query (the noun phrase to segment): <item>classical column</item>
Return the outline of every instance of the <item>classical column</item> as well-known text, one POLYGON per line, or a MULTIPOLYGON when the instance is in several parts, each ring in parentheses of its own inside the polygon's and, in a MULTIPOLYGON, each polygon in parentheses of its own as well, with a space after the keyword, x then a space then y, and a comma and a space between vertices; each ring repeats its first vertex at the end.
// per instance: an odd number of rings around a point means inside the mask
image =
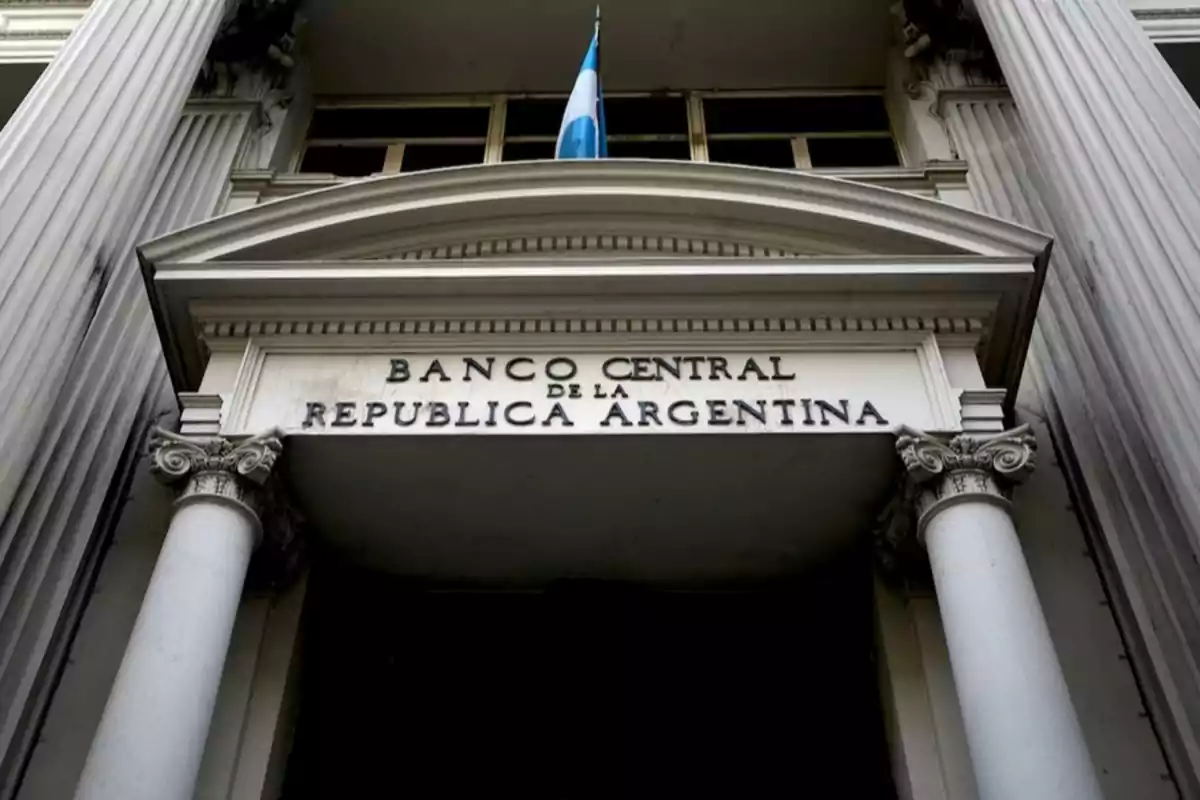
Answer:
POLYGON ((1009 510, 1008 487, 1025 479, 1034 467, 1035 440, 1025 427, 994 435, 960 435, 946 442, 909 429, 902 429, 896 445, 906 468, 916 516, 916 531, 928 554, 978 788, 982 800, 1101 800, 1101 792, 1009 510))
POLYGON ((0 279, 0 407, 21 411, 0 416, 0 449, 6 454, 0 467, 0 518, 6 513, 50 413, 51 404, 69 378, 67 367, 88 328, 107 283, 127 264, 126 243, 138 209, 227 6, 227 0, 94 0, 86 15, 0 133, 0 279))
POLYGON ((76 799, 99 800, 191 800, 251 554, 262 535, 259 489, 269 475, 282 447, 277 432, 235 442, 221 438, 192 438, 160 431, 154 445, 154 469, 159 478, 182 489, 170 527, 81 777, 76 799))
POLYGON ((1022 116, 1036 166, 1031 174, 1059 236, 1064 240, 1082 272, 1082 302, 1095 304, 1099 326, 1097 348, 1113 357, 1123 375, 1116 384, 1105 383, 1102 391, 1131 396, 1133 407, 1123 421, 1135 437, 1147 438, 1171 497, 1195 533, 1200 526, 1200 426, 1200 353, 1195 346, 1200 334, 1200 190, 1194 177, 1200 173, 1200 111, 1132 15, 1128 0, 975 0, 975 5, 1022 116))
POLYGON ((1085 480, 1076 500, 1084 506, 1080 516, 1096 520, 1092 532, 1101 551, 1101 569, 1114 587, 1114 615, 1127 627, 1130 656, 1142 682, 1145 703, 1182 795, 1200 798, 1200 675, 1195 671, 1195 631, 1200 630, 1200 610, 1193 601, 1199 570, 1195 560, 1196 532, 1182 508, 1196 505, 1194 493, 1180 493, 1171 486, 1177 477, 1163 468, 1159 445, 1147 435, 1134 392, 1125 366, 1108 342, 1101 323, 1108 311, 1105 297, 1092 291, 1094 260, 1071 241, 1058 235, 1034 176, 1041 173, 1029 150, 1027 128, 1012 98, 996 90, 953 88, 943 97, 942 114, 961 157, 970 164, 969 184, 978 209, 1055 235, 1057 240, 1042 293, 1024 381, 1034 380, 1047 398, 1046 413, 1055 438, 1070 445, 1060 453, 1068 472, 1085 480))
MULTIPOLYGON (((0 666, 0 795, 15 791, 52 678, 60 632, 72 622, 58 618, 76 594, 71 587, 86 553, 92 552, 91 527, 119 462, 133 432, 131 423, 107 423, 115 407, 119 417, 150 404, 140 396, 128 402, 98 385, 77 393, 92 380, 76 361, 97 331, 135 327, 122 320, 112 323, 112 287, 138 279, 131 241, 141 206, 208 48, 217 31, 229 0, 94 0, 77 27, 0 132, 0 408, 0 493, 0 666), (81 394, 89 424, 70 424, 60 404, 81 394)), ((119 388, 146 384, 158 351, 148 347, 126 360, 119 348, 104 348, 91 369, 114 364, 127 369, 119 388)))
POLYGON ((25 757, 35 734, 54 738, 57 713, 46 721, 50 727, 38 732, 48 686, 57 681, 64 641, 75 627, 74 610, 81 607, 102 549, 94 546, 112 492, 119 491, 133 465, 128 458, 131 439, 141 442, 161 413, 177 409, 134 245, 214 215, 229 183, 229 174, 257 111, 254 102, 227 100, 189 103, 178 118, 167 149, 142 200, 118 262, 100 297, 67 371, 70 379, 46 408, 50 416, 6 514, 0 512, 0 542, 20 542, 6 553, 0 543, 0 570, 8 587, 22 586, 15 594, 0 594, 0 648, 11 647, 7 658, 0 658, 0 798, 7 797, 6 787, 35 778, 46 761, 37 755, 27 767, 25 757))
POLYGON ((1017 105, 950 105, 945 116, 967 161, 981 209, 1057 234, 1029 362, 1044 380, 1056 433, 1070 444, 1065 453, 1084 483, 1080 495, 1096 522, 1104 567, 1116 585, 1116 614, 1130 633, 1130 655, 1141 670, 1147 703, 1174 777, 1185 797, 1200 796, 1200 675, 1196 668, 1196 638, 1200 623, 1194 588, 1200 580, 1200 431, 1195 397, 1200 390, 1200 353, 1194 344, 1200 334, 1200 194, 1194 176, 1200 173, 1200 112, 1131 12, 1131 0, 973 0, 1017 105))

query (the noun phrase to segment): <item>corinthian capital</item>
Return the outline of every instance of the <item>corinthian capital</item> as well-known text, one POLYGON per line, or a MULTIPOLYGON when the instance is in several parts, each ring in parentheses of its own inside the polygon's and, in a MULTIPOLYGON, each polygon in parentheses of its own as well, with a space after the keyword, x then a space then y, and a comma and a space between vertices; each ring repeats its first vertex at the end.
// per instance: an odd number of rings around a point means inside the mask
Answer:
POLYGON ((281 432, 273 431, 246 439, 234 441, 220 437, 188 437, 160 428, 155 431, 151 442, 152 472, 164 484, 181 487, 180 502, 203 497, 238 504, 258 519, 260 506, 257 489, 265 483, 282 449, 281 432))
POLYGON ((1026 480, 1036 466, 1036 440, 1027 425, 994 435, 960 435, 945 441, 908 427, 900 428, 896 445, 908 476, 917 515, 919 534, 932 514, 947 505, 968 500, 989 502, 1007 507, 1011 487, 1026 480))
POLYGON ((922 484, 939 475, 958 470, 984 470, 1010 484, 1022 483, 1036 467, 1036 441, 1027 424, 1012 430, 990 436, 970 435, 959 435, 946 442, 906 426, 900 428, 896 447, 912 480, 922 484))

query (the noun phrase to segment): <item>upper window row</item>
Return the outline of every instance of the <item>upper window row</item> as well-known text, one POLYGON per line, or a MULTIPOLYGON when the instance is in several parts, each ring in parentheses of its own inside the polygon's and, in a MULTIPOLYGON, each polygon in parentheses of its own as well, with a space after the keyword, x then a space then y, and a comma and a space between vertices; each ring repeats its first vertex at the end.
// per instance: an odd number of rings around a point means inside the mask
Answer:
MULTIPOLYGON (((708 161, 781 168, 888 167, 900 164, 882 97, 874 92, 848 95, 813 95, 689 96, 667 94, 605 97, 609 157, 708 161)), ((364 106, 329 105, 316 108, 296 167, 302 172, 355 176, 504 161, 551 159, 564 108, 563 97, 504 97, 493 99, 364 106)))

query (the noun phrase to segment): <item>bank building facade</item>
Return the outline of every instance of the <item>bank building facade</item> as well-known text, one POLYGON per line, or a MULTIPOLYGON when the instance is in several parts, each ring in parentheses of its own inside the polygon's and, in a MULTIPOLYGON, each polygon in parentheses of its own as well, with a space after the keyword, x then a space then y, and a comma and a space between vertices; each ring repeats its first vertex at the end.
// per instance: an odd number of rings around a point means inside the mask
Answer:
POLYGON ((902 798, 906 800, 1149 800, 1200 797, 1200 107, 1200 4, 1186 0, 867 0, 611 2, 535 2, 319 0, 0 0, 0 799, 263 800, 310 798, 902 798), (581 129, 599 158, 555 158, 581 129))

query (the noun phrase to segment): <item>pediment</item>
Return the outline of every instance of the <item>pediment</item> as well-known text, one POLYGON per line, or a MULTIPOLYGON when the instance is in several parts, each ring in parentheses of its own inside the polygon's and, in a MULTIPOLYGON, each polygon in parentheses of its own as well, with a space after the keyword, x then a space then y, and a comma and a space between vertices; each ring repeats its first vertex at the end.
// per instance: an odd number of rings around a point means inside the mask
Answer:
POLYGON ((712 164, 646 161, 546 161, 486 165, 366 179, 279 200, 210 220, 142 245, 142 254, 152 263, 269 260, 466 258, 600 252, 748 258, 823 255, 962 255, 1038 257, 1048 246, 1048 237, 1010 223, 910 194, 815 174, 712 164))
POLYGON ((934 329, 950 318, 979 321, 981 366, 991 385, 1016 386, 1051 243, 1044 234, 937 201, 871 185, 804 173, 696 163, 607 161, 603 162, 533 162, 478 166, 362 180, 282 199, 197 224, 142 245, 139 252, 173 378, 180 390, 196 386, 206 358, 205 330, 248 330, 314 324, 325 330, 391 329, 421 317, 476 328, 522 309, 521 331, 552 307, 559 319, 594 320, 655 319, 654 325, 698 324, 727 312, 781 320, 838 318, 845 325, 876 325, 879 319, 926 318, 934 329))

